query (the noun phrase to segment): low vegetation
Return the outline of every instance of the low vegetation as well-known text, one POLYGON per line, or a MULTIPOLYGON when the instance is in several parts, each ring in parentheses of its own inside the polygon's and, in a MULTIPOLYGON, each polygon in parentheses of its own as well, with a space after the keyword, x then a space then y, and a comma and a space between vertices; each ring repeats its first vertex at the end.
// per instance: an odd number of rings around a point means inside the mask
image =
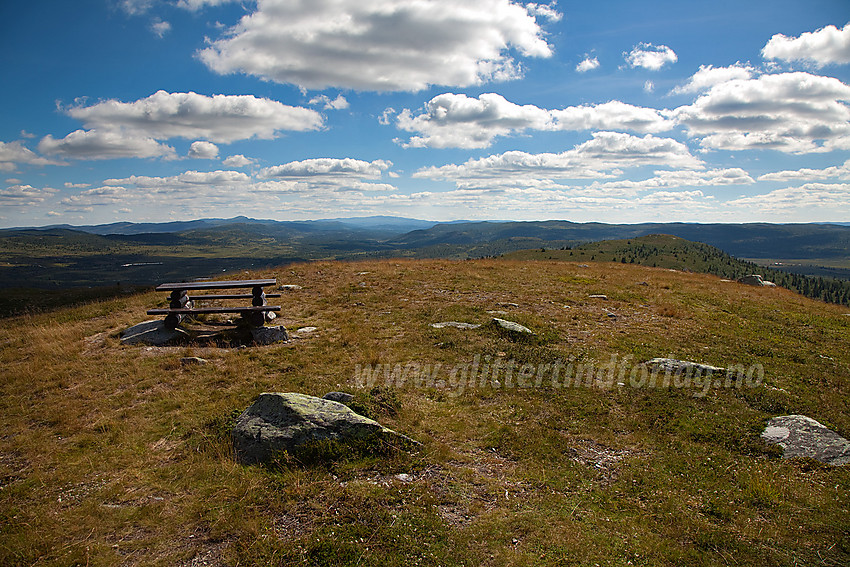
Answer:
POLYGON ((0 329, 0 565, 517 565, 847 565, 850 561, 850 468, 782 458, 758 437, 769 417, 805 413, 846 437, 850 436, 850 353, 845 346, 850 327, 846 307, 813 301, 781 288, 752 288, 707 275, 625 263, 490 259, 469 261, 397 260, 310 263, 239 274, 243 277, 271 277, 303 288, 284 292, 280 322, 295 333, 290 343, 237 349, 194 346, 144 347, 120 345, 119 331, 141 321, 163 294, 130 294, 49 312, 7 318, 0 329), (228 434, 234 417, 264 391, 294 391, 320 396, 335 389, 354 393, 358 410, 423 443, 421 451, 372 455, 325 448, 302 460, 284 458, 269 466, 241 466, 234 461, 228 434), (764 370, 729 383, 675 384, 652 388, 631 378, 635 362, 666 355, 717 366, 764 370), (513 377, 470 381, 476 362, 515 366, 513 377), (529 327, 534 336, 514 337, 486 324, 494 315, 529 327), (584 368, 580 385, 552 379, 553 364, 584 368), (484 324, 477 329, 431 328, 442 320, 484 324), (180 364, 189 355, 206 359, 208 364, 180 364))

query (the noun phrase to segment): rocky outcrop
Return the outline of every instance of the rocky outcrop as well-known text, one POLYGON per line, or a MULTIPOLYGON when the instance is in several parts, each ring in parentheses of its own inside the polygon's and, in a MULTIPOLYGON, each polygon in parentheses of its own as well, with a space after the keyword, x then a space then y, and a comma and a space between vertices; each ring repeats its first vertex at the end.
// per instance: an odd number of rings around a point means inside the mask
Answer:
POLYGON ((343 404, 338 402, 298 393, 264 393, 238 417, 232 435, 237 458, 241 463, 250 464, 267 462, 283 451, 297 456, 298 450, 311 443, 327 440, 345 443, 358 443, 385 442, 404 447, 419 445, 414 440, 390 430, 375 421, 359 415, 343 404))
POLYGON ((808 457, 830 465, 842 465, 850 463, 850 442, 836 433, 815 420, 803 415, 789 415, 771 418, 761 436, 766 442, 778 445, 783 448, 783 458, 808 457))

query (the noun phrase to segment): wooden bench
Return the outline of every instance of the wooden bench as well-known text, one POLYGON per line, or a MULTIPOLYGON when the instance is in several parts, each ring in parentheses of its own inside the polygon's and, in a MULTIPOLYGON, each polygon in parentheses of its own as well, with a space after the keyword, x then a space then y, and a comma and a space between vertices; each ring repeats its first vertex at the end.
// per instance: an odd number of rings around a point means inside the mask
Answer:
POLYGON ((269 312, 280 311, 280 306, 271 306, 266 304, 266 297, 280 297, 280 294, 265 294, 264 287, 276 285, 276 279, 259 279, 257 280, 207 281, 199 282, 165 283, 156 287, 156 291, 170 291, 170 304, 168 308, 157 308, 146 311, 150 315, 166 315, 164 325, 169 328, 176 328, 185 316, 208 313, 209 314, 238 313, 250 325, 259 327, 263 325, 269 312), (194 307, 195 301, 222 300, 232 300, 234 299, 251 299, 251 306, 237 307, 194 307), (251 288, 251 293, 212 294, 189 295, 188 291, 231 290, 251 288))

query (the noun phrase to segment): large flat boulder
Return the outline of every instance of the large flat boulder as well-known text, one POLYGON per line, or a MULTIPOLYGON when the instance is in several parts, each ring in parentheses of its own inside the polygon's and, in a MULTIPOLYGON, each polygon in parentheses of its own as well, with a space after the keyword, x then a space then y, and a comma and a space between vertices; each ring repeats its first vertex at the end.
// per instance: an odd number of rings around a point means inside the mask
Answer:
POLYGON ((783 458, 804 457, 809 457, 830 465, 841 465, 850 463, 850 442, 836 433, 815 420, 803 415, 789 415, 771 418, 761 436, 766 442, 779 445, 783 448, 783 458))
POLYGON ((137 324, 125 330, 121 335, 121 343, 130 345, 143 344, 154 346, 162 346, 177 343, 188 339, 188 334, 183 330, 178 328, 174 329, 166 327, 163 320, 153 320, 137 324))
POLYGON ((244 464, 267 462, 283 451, 296 455, 299 449, 312 442, 330 440, 344 443, 355 442, 385 441, 403 446, 418 445, 415 441, 391 430, 374 421, 356 413, 342 403, 298 393, 264 393, 238 417, 232 433, 237 459, 244 464))

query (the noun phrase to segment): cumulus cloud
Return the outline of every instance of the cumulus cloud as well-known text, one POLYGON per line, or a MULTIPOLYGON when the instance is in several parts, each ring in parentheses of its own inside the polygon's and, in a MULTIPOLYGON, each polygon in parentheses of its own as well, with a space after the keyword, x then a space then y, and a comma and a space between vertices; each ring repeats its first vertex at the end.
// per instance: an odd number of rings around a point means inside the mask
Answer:
POLYGON ((33 206, 41 203, 54 194, 56 190, 49 188, 36 188, 30 185, 22 185, 18 184, 0 190, 0 205, 7 206, 33 206))
POLYGON ((550 57, 552 51, 535 17, 542 16, 551 20, 556 12, 549 6, 536 4, 527 7, 507 0, 473 0, 459 4, 454 0, 432 0, 428 2, 411 2, 403 0, 258 0, 255 11, 243 17, 238 24, 198 53, 199 59, 215 72, 222 74, 240 72, 280 83, 296 85, 304 89, 349 88, 364 91, 418 91, 433 85, 466 87, 496 80, 507 80, 519 77, 522 71, 514 57, 550 57))
POLYGON ((600 65, 598 58, 594 57, 592 58, 588 56, 576 66, 576 71, 582 73, 598 68, 600 65))
POLYGON ((296 161, 281 165, 265 168, 260 171, 259 178, 307 179, 319 177, 348 178, 378 178, 393 165, 390 161, 378 160, 370 162, 349 158, 338 159, 334 158, 316 158, 300 161, 296 161))
POLYGON ((755 69, 748 65, 744 65, 739 62, 735 64, 727 67, 714 67, 710 65, 701 65, 698 71, 690 78, 686 84, 674 88, 670 94, 699 93, 705 91, 716 85, 734 80, 744 80, 752 78, 755 73, 755 69))
POLYGON ((237 1, 235 0, 179 0, 176 5, 181 8, 193 11, 198 11, 208 6, 216 6, 237 1))
POLYGON ((798 154, 850 148, 850 108, 846 103, 850 98, 850 87, 837 79, 799 72, 765 75, 752 79, 736 79, 714 85, 691 105, 676 108, 674 118, 688 128, 690 134, 700 138, 702 148, 728 150, 769 149, 798 154))
POLYGON ((495 138, 529 130, 549 131, 570 130, 628 130, 643 133, 654 133, 670 129, 675 124, 665 117, 670 112, 634 106, 618 101, 613 101, 597 105, 585 105, 556 110, 543 109, 533 105, 517 105, 494 93, 487 93, 475 98, 462 94, 445 93, 435 97, 426 104, 423 112, 415 116, 406 108, 396 118, 398 129, 419 134, 403 144, 408 147, 463 148, 482 148, 490 146, 495 138))
POLYGON ((151 25, 151 31, 160 38, 164 37, 165 34, 171 30, 171 25, 168 21, 155 20, 151 25))
POLYGON ((766 174, 759 176, 758 181, 815 181, 825 179, 836 178, 844 180, 850 179, 850 160, 846 160, 841 166, 833 166, 821 169, 802 168, 798 170, 785 170, 766 174))
POLYGON ((627 134, 612 132, 598 132, 593 134, 593 138, 566 152, 533 154, 519 151, 513 151, 477 159, 472 159, 460 165, 453 164, 420 169, 413 176, 454 182, 459 187, 471 188, 501 186, 551 186, 554 179, 587 179, 610 178, 622 175, 622 168, 633 168, 650 165, 660 165, 680 169, 700 169, 704 167, 700 160, 692 156, 685 145, 672 139, 650 136, 638 137, 627 134))
POLYGON ((836 184, 808 183, 798 187, 791 187, 780 189, 764 194, 738 198, 727 203, 732 207, 742 207, 749 208, 766 216, 772 216, 785 220, 805 212, 806 209, 815 209, 822 220, 828 218, 846 218, 850 211, 850 184, 836 184))
POLYGON ((52 165, 68 165, 62 162, 59 162, 40 156, 25 146, 19 141, 5 143, 0 141, 0 171, 10 172, 16 170, 19 164, 24 164, 37 166, 52 165))
POLYGON ((237 154, 228 157, 221 163, 227 167, 245 167, 256 164, 256 161, 241 154, 237 154))
POLYGON ((640 67, 655 71, 660 70, 663 66, 677 62, 678 58, 674 51, 670 47, 663 45, 658 46, 648 43, 641 43, 633 48, 631 52, 623 54, 626 61, 631 67, 640 67))
POLYGON ((776 34, 768 42, 762 50, 762 57, 772 60, 777 59, 788 62, 801 61, 820 67, 831 64, 845 64, 850 63, 850 23, 839 29, 833 24, 812 32, 806 32, 797 37, 789 37, 782 34, 776 34))
POLYGON ((326 95, 320 95, 313 98, 309 101, 309 104, 314 105, 322 105, 325 110, 339 110, 348 108, 350 106, 347 100, 340 94, 335 99, 331 99, 326 95))
POLYGON ((215 159, 218 157, 219 149, 215 144, 204 141, 196 141, 191 144, 187 157, 201 159, 215 159))
POLYGON ((158 142, 153 138, 139 136, 120 131, 82 130, 77 130, 60 139, 54 139, 50 134, 39 141, 38 150, 43 153, 77 159, 94 160, 126 158, 161 158, 172 159, 176 158, 176 153, 173 147, 158 142))
POLYGON ((553 22, 557 22, 561 20, 563 15, 554 8, 556 3, 552 2, 551 4, 544 4, 530 3, 525 6, 530 15, 543 18, 553 22))
POLYGON ((149 97, 128 103, 111 99, 88 106, 74 106, 67 109, 69 115, 83 122, 86 128, 105 130, 123 129, 161 140, 173 138, 203 139, 219 143, 226 143, 250 138, 273 139, 283 131, 306 131, 320 129, 323 125, 323 117, 313 109, 289 106, 273 100, 246 95, 222 95, 206 96, 194 93, 170 93, 160 90, 149 97))

